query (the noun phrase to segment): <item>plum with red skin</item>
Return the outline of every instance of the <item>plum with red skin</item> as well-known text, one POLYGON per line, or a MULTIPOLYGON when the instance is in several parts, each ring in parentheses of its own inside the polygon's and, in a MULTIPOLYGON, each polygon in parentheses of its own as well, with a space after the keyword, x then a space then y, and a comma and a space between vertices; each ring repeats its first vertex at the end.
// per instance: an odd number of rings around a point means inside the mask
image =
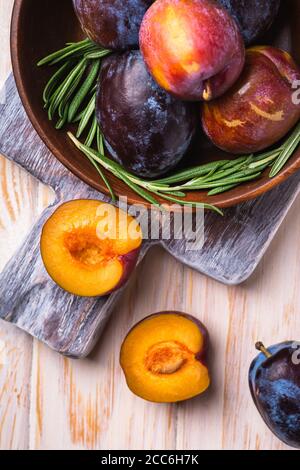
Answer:
POLYGON ((222 95, 232 86, 239 76, 244 66, 245 51, 244 44, 238 25, 225 8, 212 0, 156 0, 146 13, 143 19, 140 31, 140 48, 147 66, 157 83, 167 91, 180 99, 194 101, 204 100, 208 101, 222 95))
POLYGON ((238 81, 228 92, 219 98, 202 106, 202 122, 204 131, 216 146, 223 150, 234 154, 253 153, 263 150, 276 143, 290 131, 300 118, 300 105, 293 98, 295 90, 294 86, 300 79, 300 69, 288 53, 280 49, 269 46, 254 46, 247 49, 245 67, 238 81))
POLYGON ((73 0, 74 9, 81 24, 82 28, 89 38, 103 47, 110 49, 119 50, 138 47, 138 37, 140 25, 144 15, 148 8, 153 2, 153 0, 127 0, 125 6, 123 0, 73 0))
POLYGON ((147 71, 145 64, 139 51, 128 51, 123 53, 110 56, 104 60, 100 75, 96 107, 97 118, 105 139, 107 148, 113 158, 123 165, 126 169, 139 176, 149 178, 160 176, 175 167, 183 157, 188 149, 195 132, 196 124, 196 112, 194 104, 178 101, 159 87, 147 71))
POLYGON ((280 0, 216 0, 225 7, 237 22, 240 28, 243 37, 247 45, 251 44, 254 42, 269 29, 277 16, 280 4, 280 0))

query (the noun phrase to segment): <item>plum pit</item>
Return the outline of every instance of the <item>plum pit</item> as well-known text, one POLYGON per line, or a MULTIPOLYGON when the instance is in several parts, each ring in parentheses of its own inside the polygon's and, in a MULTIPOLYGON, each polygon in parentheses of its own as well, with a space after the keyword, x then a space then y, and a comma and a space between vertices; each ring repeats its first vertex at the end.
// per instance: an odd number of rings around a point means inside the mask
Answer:
POLYGON ((192 355, 192 353, 183 345, 178 342, 170 341, 168 342, 163 342, 156 344, 150 348, 147 354, 146 359, 146 366, 149 371, 155 374, 171 374, 175 373, 181 369, 187 362, 192 355))

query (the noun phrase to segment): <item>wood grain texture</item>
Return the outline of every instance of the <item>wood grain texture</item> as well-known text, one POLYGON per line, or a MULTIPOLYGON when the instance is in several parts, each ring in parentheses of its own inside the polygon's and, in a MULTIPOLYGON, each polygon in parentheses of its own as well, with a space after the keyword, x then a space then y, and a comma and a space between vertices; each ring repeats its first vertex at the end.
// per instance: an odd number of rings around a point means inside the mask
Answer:
MULTIPOLYGON (((263 424, 252 402, 246 382, 249 363, 255 354, 253 342, 262 338, 267 344, 289 339, 300 339, 299 317, 300 299, 298 287, 300 270, 300 203, 298 199, 281 228, 267 255, 252 278, 241 286, 227 287, 184 266, 159 248, 155 248, 138 269, 120 303, 115 310, 101 343, 90 358, 83 361, 65 359, 7 323, 0 322, 0 449, 41 449, 117 448, 189 449, 211 448, 248 449, 286 449, 263 424), (207 395, 185 404, 165 406, 149 404, 131 395, 126 386, 118 364, 119 347, 124 336, 134 323, 149 313, 172 308, 185 310, 195 315, 207 324, 212 336, 212 355, 213 387, 207 395)), ((51 193, 14 165, 1 158, 0 218, 0 262, 2 268, 14 252, 38 216, 51 200, 51 193)), ((9 15, 12 0, 0 0, 0 31, 8 33, 9 15)))

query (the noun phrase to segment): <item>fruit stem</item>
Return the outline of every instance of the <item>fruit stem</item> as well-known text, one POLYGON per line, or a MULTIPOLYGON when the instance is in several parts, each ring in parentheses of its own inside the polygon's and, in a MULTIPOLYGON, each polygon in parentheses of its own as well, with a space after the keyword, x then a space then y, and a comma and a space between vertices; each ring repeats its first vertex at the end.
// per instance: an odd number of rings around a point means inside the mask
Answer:
POLYGON ((267 358, 271 358, 272 356, 272 355, 267 349, 262 342, 257 342, 255 346, 257 350, 261 351, 266 357, 267 358))

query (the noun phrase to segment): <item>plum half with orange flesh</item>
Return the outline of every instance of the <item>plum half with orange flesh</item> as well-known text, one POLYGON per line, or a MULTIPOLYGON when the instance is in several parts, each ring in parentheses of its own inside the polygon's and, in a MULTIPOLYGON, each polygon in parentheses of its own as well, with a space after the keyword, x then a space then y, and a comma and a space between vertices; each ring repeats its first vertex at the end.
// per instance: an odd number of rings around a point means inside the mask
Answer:
POLYGON ((194 397, 204 392, 210 386, 210 377, 206 362, 209 340, 208 332, 204 325, 197 319, 187 314, 175 312, 162 312, 150 316, 139 323, 130 331, 123 343, 120 356, 120 363, 125 375, 128 387, 134 394, 148 401, 162 403, 180 402, 194 397))
POLYGON ((41 238, 41 255, 47 271, 54 281, 62 288, 75 295, 90 297, 107 295, 123 286, 129 278, 137 262, 142 240, 141 230, 136 220, 126 213, 111 205, 95 200, 74 200, 66 203, 59 207, 44 225, 41 238))

